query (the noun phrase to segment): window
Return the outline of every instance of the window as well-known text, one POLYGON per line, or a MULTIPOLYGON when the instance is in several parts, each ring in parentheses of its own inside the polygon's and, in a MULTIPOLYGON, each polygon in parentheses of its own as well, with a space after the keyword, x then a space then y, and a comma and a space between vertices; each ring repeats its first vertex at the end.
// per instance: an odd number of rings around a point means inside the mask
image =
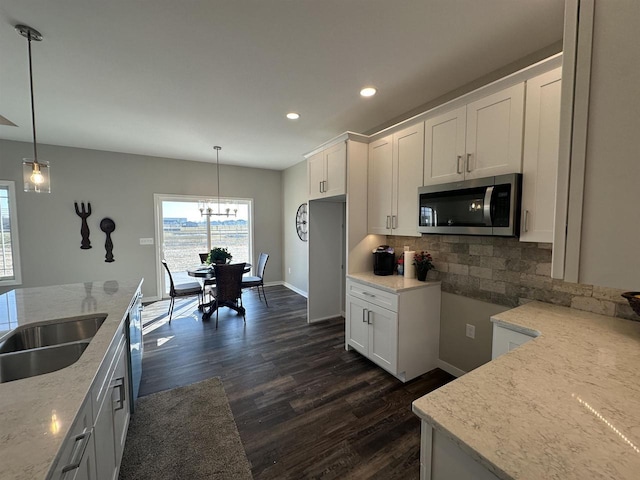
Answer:
POLYGON ((21 284, 21 279, 17 216, 15 202, 15 191, 14 182, 8 181, 0 180, 0 286, 4 286, 17 285, 21 284))
MULTIPOLYGON (((199 253, 207 253, 207 217, 200 214, 198 197, 178 195, 163 195, 155 194, 155 200, 157 216, 156 221, 160 258, 164 258, 168 264, 175 282, 180 283, 195 280, 187 275, 186 270, 200 264, 199 253)), ((228 208, 232 214, 236 209, 236 216, 211 216, 209 230, 211 247, 226 247, 233 256, 232 262, 252 262, 252 199, 220 198, 219 210, 216 201, 211 200, 212 212, 225 212, 228 208)), ((161 275, 159 290, 167 295, 169 287, 167 274, 161 275)), ((164 272, 163 268, 158 272, 164 272)))

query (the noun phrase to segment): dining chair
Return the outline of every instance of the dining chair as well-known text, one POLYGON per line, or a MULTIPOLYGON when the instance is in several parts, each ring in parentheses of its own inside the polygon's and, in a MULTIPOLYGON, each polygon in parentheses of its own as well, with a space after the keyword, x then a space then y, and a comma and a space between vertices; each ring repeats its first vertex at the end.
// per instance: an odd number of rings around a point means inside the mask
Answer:
POLYGON ((243 277, 242 282, 242 288, 251 288, 256 287, 259 295, 259 299, 261 300, 260 290, 262 287, 262 296, 264 296, 265 302, 268 308, 268 303, 266 297, 264 289, 264 273, 269 256, 268 254, 264 253, 260 253, 257 267, 256 276, 249 276, 243 277))
MULTIPOLYGON (((245 267, 245 263, 238 263, 236 264, 217 264, 213 266, 216 279, 216 285, 213 291, 215 301, 212 307, 216 309, 216 330, 218 326, 219 308, 224 307, 230 308, 242 315, 246 324, 246 312, 242 304, 242 277, 245 267)), ((210 316, 212 312, 207 313, 210 316)))
POLYGON ((178 284, 174 284, 172 275, 166 261, 163 258, 162 262, 168 274, 170 282, 170 289, 169 294, 171 299, 168 313, 169 317, 169 323, 171 323, 172 315, 175 303, 175 297, 185 297, 197 295, 201 301, 200 303, 203 303, 203 289, 199 282, 187 282, 178 284))
POLYGON ((198 253, 200 261, 202 264, 206 263, 207 259, 208 259, 209 253, 198 253))

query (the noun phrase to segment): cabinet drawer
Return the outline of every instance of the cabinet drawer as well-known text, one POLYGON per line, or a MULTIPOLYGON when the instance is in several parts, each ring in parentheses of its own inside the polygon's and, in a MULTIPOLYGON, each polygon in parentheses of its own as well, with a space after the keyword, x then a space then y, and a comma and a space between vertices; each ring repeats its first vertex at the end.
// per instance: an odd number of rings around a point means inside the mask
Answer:
POLYGON ((385 308, 394 312, 397 312, 398 308, 398 297, 397 295, 380 289, 356 282, 350 279, 347 279, 347 294, 378 306, 385 308))

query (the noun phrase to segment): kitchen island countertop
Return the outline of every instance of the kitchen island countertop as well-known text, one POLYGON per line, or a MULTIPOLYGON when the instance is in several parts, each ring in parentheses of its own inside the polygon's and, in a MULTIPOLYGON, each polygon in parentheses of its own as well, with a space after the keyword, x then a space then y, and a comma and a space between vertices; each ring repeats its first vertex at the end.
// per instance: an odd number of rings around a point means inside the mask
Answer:
POLYGON ((141 284, 140 280, 122 281, 92 282, 76 284, 18 289, 0 295, 0 340, 16 327, 30 323, 96 314, 107 314, 106 319, 78 361, 63 369, 46 374, 0 384, 0 479, 23 480, 44 479, 53 463, 75 417, 91 388, 93 381, 114 337, 122 326, 132 299, 141 284))
POLYGON ((640 322, 619 319, 539 302, 533 302, 491 317, 494 323, 538 337, 413 402, 413 412, 455 442, 463 451, 501 479, 587 479, 601 478, 636 479, 640 470, 640 322))

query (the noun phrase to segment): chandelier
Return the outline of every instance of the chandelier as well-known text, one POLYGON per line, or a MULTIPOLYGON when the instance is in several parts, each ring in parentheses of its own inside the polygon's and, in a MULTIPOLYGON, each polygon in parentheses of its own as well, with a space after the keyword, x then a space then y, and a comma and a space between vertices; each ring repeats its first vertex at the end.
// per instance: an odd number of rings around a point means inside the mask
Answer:
POLYGON ((208 220, 212 216, 236 217, 238 208, 233 208, 233 213, 231 213, 231 208, 226 208, 222 213, 220 210, 220 185, 219 162, 219 152, 222 147, 218 146, 213 147, 216 151, 216 168, 217 190, 217 197, 216 210, 214 213, 213 204, 213 200, 210 199, 198 201, 198 207, 202 216, 207 216, 208 220))

